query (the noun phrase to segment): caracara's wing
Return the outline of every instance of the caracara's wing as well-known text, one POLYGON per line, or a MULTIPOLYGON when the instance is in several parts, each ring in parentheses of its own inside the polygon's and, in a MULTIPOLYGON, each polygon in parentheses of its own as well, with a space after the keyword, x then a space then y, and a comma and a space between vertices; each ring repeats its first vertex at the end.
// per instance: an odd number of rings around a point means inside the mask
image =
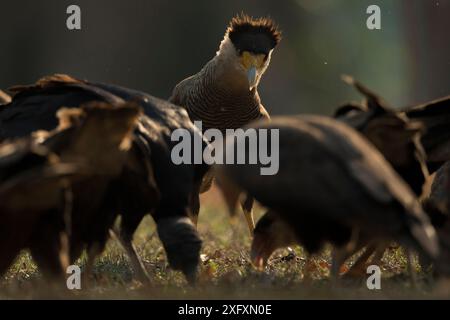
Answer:
POLYGON ((174 104, 179 106, 186 107, 189 98, 195 91, 195 89, 198 85, 198 78, 201 77, 197 74, 187 78, 183 80, 175 86, 169 99, 170 102, 174 104))

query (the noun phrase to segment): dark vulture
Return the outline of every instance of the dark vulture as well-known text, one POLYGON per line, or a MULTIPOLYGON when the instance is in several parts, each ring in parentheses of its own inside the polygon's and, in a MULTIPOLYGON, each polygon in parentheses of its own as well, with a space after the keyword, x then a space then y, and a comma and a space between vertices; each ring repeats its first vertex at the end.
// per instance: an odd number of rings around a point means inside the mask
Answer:
POLYGON ((250 125, 258 129, 279 129, 279 171, 276 175, 268 176, 260 175, 259 165, 225 165, 218 167, 220 179, 230 180, 251 195, 269 209, 269 213, 261 218, 256 225, 251 256, 256 266, 262 267, 276 248, 291 245, 294 240, 302 245, 310 253, 317 253, 326 241, 338 248, 333 264, 333 273, 336 277, 338 268, 354 251, 358 246, 387 241, 396 241, 431 258, 437 257, 439 250, 435 231, 412 191, 377 150, 355 130, 341 122, 325 117, 311 116, 273 118, 271 123, 261 121, 250 125))
POLYGON ((0 145, 0 276, 3 275, 22 249, 29 248, 34 258, 45 275, 62 275, 68 263, 67 239, 64 235, 65 231, 64 215, 70 210, 70 185, 67 178, 76 172, 78 168, 72 164, 61 162, 59 158, 43 146, 37 145, 30 139, 22 139, 0 145), (57 235, 54 239, 51 235, 57 235), (49 225, 47 221, 53 222, 49 225))
MULTIPOLYGON (((3 107, 0 112, 0 139, 24 136, 36 130, 50 130, 57 126, 56 112, 61 106, 74 107, 92 101, 99 101, 116 105, 130 100, 143 108, 144 114, 139 117, 137 125, 133 133, 131 148, 125 160, 125 166, 119 176, 103 187, 106 191, 102 201, 94 205, 103 207, 98 210, 91 210, 98 216, 103 214, 103 223, 95 224, 88 220, 92 217, 77 213, 76 206, 73 214, 74 220, 79 216, 79 220, 72 223, 72 233, 77 235, 78 239, 72 239, 71 254, 72 261, 77 257, 83 247, 87 247, 92 257, 102 250, 104 234, 112 225, 114 213, 122 216, 119 238, 131 257, 134 269, 140 262, 131 241, 135 230, 144 216, 150 212, 156 223, 159 236, 165 249, 171 267, 184 273, 189 281, 195 281, 201 245, 201 241, 195 228, 189 219, 192 209, 198 206, 200 185, 204 175, 209 168, 205 165, 195 165, 189 164, 175 165, 171 159, 171 150, 176 142, 171 140, 171 134, 175 129, 184 128, 193 136, 203 137, 190 120, 185 110, 166 101, 155 98, 145 93, 113 85, 78 80, 66 75, 56 75, 41 79, 35 85, 15 87, 11 89, 15 94, 11 103, 3 107), (155 196, 158 200, 155 204, 155 196), (157 188, 156 192, 153 183, 157 188)), ((80 193, 74 190, 74 200, 80 202, 80 208, 90 203, 89 189, 80 188, 80 193)), ((142 275, 144 271, 134 270, 142 275)))
MULTIPOLYGON (((35 131, 35 137, 4 144, 1 149, 13 152, 2 154, 1 161, 5 166, 4 173, 1 177, 2 202, 1 206, 2 224, 7 230, 2 235, 1 245, 9 246, 14 243, 12 249, 6 250, 7 257, 2 262, 6 268, 21 248, 28 247, 45 277, 63 277, 69 262, 69 245, 75 244, 74 239, 81 229, 71 227, 78 222, 79 214, 85 213, 75 206, 79 201, 78 195, 80 187, 89 188, 91 205, 101 200, 104 192, 102 188, 110 180, 120 174, 129 145, 131 133, 135 126, 140 109, 133 105, 123 105, 115 107, 100 103, 92 103, 79 109, 62 109, 57 113, 60 120, 58 128, 51 132, 35 131)), ((86 224, 85 229, 91 227, 86 224)))
MULTIPOLYGON (((258 91, 258 85, 264 73, 269 66, 273 50, 281 40, 281 34, 274 22, 268 18, 255 19, 243 14, 233 18, 229 24, 216 55, 196 74, 182 81, 174 88, 170 101, 186 108, 192 121, 202 121, 202 129, 206 130, 212 128, 222 130, 240 128, 257 119, 269 119, 269 115, 262 104, 258 91)), ((252 211, 253 199, 244 196, 241 203, 250 231, 254 230, 254 223, 252 211)), ((208 191, 214 178, 210 172, 205 178, 202 188, 202 192, 208 191)), ((195 212, 195 221, 199 212, 195 212)))

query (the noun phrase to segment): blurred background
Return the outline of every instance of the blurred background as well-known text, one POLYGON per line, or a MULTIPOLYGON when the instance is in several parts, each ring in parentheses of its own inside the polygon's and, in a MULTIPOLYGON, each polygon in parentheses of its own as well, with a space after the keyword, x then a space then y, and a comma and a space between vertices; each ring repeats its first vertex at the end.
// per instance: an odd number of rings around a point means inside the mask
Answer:
POLYGON ((450 0, 286 0, 282 1, 264 0, 191 1, 169 0, 132 0, 122 1, 100 0, 21 0, 9 1, 3 0, 0 4, 0 88, 6 88, 12 85, 32 83, 45 74, 67 73, 79 78, 118 84, 142 90, 162 98, 168 98, 174 86, 182 79, 197 72, 216 52, 230 18, 242 11, 254 16, 272 16, 283 31, 283 40, 274 53, 271 65, 261 83, 260 91, 264 104, 271 114, 307 113, 330 114, 339 103, 361 99, 355 92, 340 81, 340 75, 344 73, 352 75, 383 96, 391 105, 399 107, 417 103, 450 94, 450 0), (66 27, 66 8, 71 4, 80 5, 82 14, 82 31, 69 31, 66 27), (381 7, 381 30, 370 31, 366 27, 366 9, 372 3, 381 7))

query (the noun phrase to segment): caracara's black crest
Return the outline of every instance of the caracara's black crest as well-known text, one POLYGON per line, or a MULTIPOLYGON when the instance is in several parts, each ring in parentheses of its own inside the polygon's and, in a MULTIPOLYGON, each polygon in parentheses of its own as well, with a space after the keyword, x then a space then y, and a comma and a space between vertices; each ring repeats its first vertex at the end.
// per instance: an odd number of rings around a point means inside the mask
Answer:
POLYGON ((234 45, 239 51, 250 51, 250 52, 267 54, 281 41, 281 32, 271 18, 260 18, 256 19, 245 14, 241 14, 232 19, 227 30, 227 34, 234 45))

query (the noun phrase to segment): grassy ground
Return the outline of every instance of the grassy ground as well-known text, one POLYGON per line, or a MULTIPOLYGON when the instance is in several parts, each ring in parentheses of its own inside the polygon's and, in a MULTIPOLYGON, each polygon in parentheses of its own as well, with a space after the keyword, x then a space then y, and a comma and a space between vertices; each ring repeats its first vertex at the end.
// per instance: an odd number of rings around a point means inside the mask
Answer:
MULTIPOLYGON (((322 299, 371 298, 375 299, 398 298, 450 298, 450 283, 430 283, 429 277, 418 268, 419 276, 419 286, 413 289, 406 270, 406 260, 401 249, 392 247, 383 257, 381 290, 368 290, 363 279, 332 285, 328 279, 329 273, 330 256, 327 250, 320 256, 314 258, 314 264, 309 271, 313 280, 303 281, 305 256, 300 247, 294 248, 294 254, 284 250, 277 251, 272 258, 266 271, 262 273, 254 271, 249 261, 250 237, 243 217, 239 217, 239 223, 232 226, 224 208, 222 200, 217 191, 213 190, 202 198, 202 209, 199 222, 199 231, 204 241, 199 287, 193 289, 187 286, 181 274, 168 268, 164 253, 156 235, 154 225, 150 218, 144 220, 135 236, 135 241, 153 282, 153 286, 143 286, 134 280, 130 265, 124 252, 115 240, 109 241, 106 252, 96 260, 94 276, 89 288, 76 291, 57 289, 51 289, 43 283, 38 270, 27 252, 23 253, 0 282, 0 298, 84 298, 157 299, 176 298, 174 299, 199 298, 216 299, 223 298, 248 299, 322 299)), ((257 207, 256 214, 257 219, 261 215, 262 209, 257 207)), ((80 258, 79 265, 84 266, 84 258, 80 258)))

